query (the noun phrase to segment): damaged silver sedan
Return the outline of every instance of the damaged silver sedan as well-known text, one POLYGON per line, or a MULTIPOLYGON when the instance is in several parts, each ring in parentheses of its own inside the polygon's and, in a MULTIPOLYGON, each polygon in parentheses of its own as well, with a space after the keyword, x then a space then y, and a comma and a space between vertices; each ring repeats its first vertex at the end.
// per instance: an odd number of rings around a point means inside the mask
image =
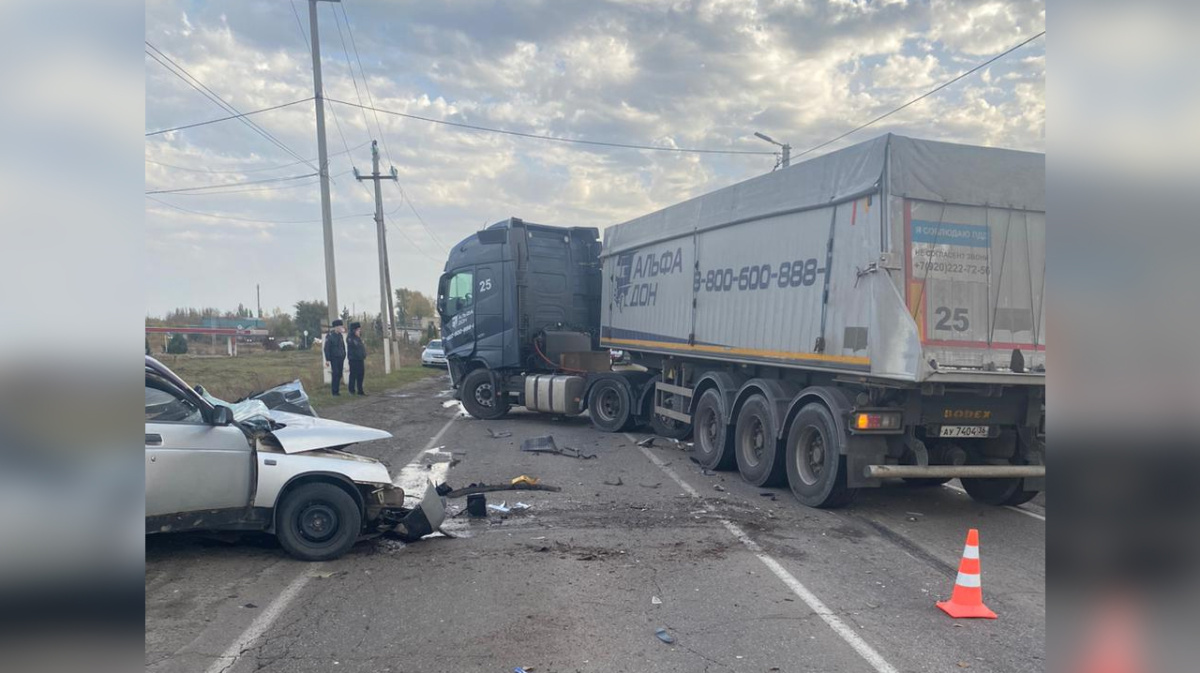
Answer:
POLYGON ((146 416, 145 425, 146 534, 192 530, 264 531, 275 535, 285 550, 299 559, 314 561, 333 559, 345 553, 361 537, 387 533, 410 541, 436 531, 444 519, 444 500, 431 484, 417 508, 405 508, 405 492, 395 485, 386 467, 379 461, 347 452, 348 445, 391 437, 384 431, 315 417, 298 382, 276 388, 231 405, 208 395, 201 387, 192 388, 156 359, 145 357, 146 416))

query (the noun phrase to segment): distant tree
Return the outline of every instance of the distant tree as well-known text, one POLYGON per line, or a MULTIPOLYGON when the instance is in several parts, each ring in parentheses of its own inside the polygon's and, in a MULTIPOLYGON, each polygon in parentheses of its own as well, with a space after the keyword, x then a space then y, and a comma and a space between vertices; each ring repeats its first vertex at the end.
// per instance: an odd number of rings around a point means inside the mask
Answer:
POLYGON ((341 313, 341 317, 348 329, 348 325, 351 321, 351 314, 348 308, 344 307, 341 313))
POLYGON ((438 338, 438 334, 435 325, 431 322, 428 326, 426 330, 425 337, 425 343, 427 343, 438 338))
POLYGON ((148 337, 147 335, 145 338, 145 355, 149 356, 151 353, 148 337))
POLYGON ((281 313, 268 317, 265 321, 269 335, 278 339, 290 339, 297 336, 296 324, 291 315, 281 313))
POLYGON ((407 326, 414 320, 419 320, 434 315, 434 303, 432 299, 420 292, 406 288, 400 288, 395 291, 396 297, 397 324, 407 326))
POLYGON ((184 354, 188 352, 188 342, 184 335, 179 333, 177 333, 172 335, 172 336, 168 343, 167 350, 167 354, 184 354))
POLYGON ((321 337, 322 333, 321 328, 322 321, 326 319, 328 311, 326 302, 320 301, 300 301, 295 304, 295 317, 294 328, 299 335, 307 329, 308 333, 307 343, 311 343, 312 339, 321 337))

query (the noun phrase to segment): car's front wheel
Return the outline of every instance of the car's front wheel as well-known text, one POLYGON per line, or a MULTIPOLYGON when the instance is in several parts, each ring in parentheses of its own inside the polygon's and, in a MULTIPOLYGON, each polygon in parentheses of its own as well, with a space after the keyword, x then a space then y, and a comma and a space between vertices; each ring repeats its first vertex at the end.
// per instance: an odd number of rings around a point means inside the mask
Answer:
POLYGON ((322 561, 336 558, 347 552, 357 539, 361 529, 361 513, 353 497, 337 486, 329 483, 308 483, 297 487, 286 494, 277 510, 276 533, 282 547, 291 555, 304 561, 322 561))

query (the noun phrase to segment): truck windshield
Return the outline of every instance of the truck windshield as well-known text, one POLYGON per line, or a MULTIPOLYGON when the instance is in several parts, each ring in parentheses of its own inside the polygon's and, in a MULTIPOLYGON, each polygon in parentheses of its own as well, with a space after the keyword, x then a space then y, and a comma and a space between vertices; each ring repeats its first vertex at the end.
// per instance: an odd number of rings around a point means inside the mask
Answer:
POLYGON ((445 307, 447 315, 455 315, 473 305, 473 271, 465 270, 457 273, 449 279, 445 293, 446 297, 445 307))

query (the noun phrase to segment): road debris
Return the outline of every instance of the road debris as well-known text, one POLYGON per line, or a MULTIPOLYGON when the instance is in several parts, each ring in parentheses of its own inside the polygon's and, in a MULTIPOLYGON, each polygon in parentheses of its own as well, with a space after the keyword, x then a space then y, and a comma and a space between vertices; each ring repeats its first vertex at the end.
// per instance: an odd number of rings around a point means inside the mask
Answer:
POLYGON ((490 428, 485 428, 490 438, 495 439, 510 437, 514 434, 510 431, 496 431, 490 428))
POLYGON ((660 628, 656 630, 655 634, 658 638, 658 639, 667 644, 672 644, 675 642, 675 638, 669 634, 665 628, 660 628))
POLYGON ((644 488, 658 488, 661 486, 661 482, 655 482, 657 483, 649 484, 645 484, 639 483, 639 487, 640 486, 644 488))
POLYGON ((651 436, 637 442, 637 445, 641 447, 648 448, 654 445, 655 437, 651 436))
POLYGON ((494 504, 488 504, 486 509, 493 511, 503 514, 506 514, 511 512, 510 508, 506 506, 506 502, 502 502, 502 503, 498 505, 494 504))
POLYGON ((509 481, 511 484, 516 485, 518 484, 535 485, 539 482, 539 479, 533 478, 526 475, 521 475, 509 481))
POLYGON ((652 605, 660 605, 662 604, 662 600, 658 597, 656 596, 652 596, 651 601, 652 605))
POLYGON ((624 484, 622 479, 618 475, 618 478, 614 481, 605 480, 603 483, 609 486, 623 486, 624 484))
POLYGON ((241 606, 242 608, 247 609, 255 609, 259 607, 256 604, 252 603, 246 603, 241 606))
POLYGON ((521 451, 536 453, 548 453, 581 459, 592 459, 597 458, 596 454, 587 454, 578 449, 571 447, 558 447, 555 442, 552 436, 535 437, 531 438, 522 441, 521 447, 521 451))
POLYGON ((493 485, 480 483, 481 484, 470 484, 468 487, 449 491, 444 496, 448 498, 454 498, 483 493, 500 491, 521 490, 531 490, 557 492, 562 491, 561 487, 537 483, 529 483, 521 482, 517 483, 493 485))
POLYGON ((714 484, 713 487, 714 490, 720 492, 725 492, 726 490, 724 487, 719 484, 714 484))
POLYGON ((482 494, 470 494, 467 499, 467 511, 469 516, 474 517, 485 517, 487 508, 486 496, 482 494))

